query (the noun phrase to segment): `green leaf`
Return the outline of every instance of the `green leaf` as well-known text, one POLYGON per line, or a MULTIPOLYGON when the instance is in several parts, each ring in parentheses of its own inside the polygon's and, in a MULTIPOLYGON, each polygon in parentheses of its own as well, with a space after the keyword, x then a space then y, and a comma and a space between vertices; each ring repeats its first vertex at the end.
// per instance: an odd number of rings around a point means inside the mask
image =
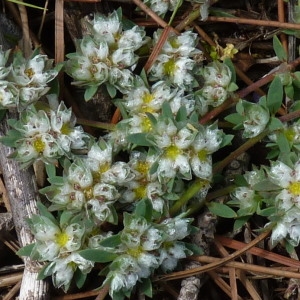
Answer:
POLYGON ((269 109, 271 113, 275 114, 281 106, 283 97, 283 87, 281 81, 279 77, 275 77, 271 84, 270 85, 267 96, 267 106, 269 109))
POLYGON ((173 119, 173 115, 169 102, 165 101, 162 105, 162 115, 165 117, 173 119))
POLYGON ((103 250, 99 249, 87 249, 85 250, 79 251, 79 255, 86 259, 94 262, 105 263, 110 262, 117 258, 120 255, 103 250))
POLYGON ((33 243, 28 245, 27 245, 19 249, 16 253, 18 256, 30 256, 33 249, 35 245, 35 243, 33 243))
POLYGON ((49 179, 50 178, 55 177, 56 175, 56 166, 53 164, 45 164, 45 167, 46 173, 49 179))
POLYGON ((208 209, 214 214, 221 217, 226 218, 236 218, 237 216, 236 212, 228 206, 224 204, 215 202, 211 202, 207 204, 208 209))
POLYGON ((279 60, 283 61, 287 61, 287 54, 282 44, 276 35, 274 35, 273 38, 273 48, 275 52, 275 53, 279 60))
POLYGON ((290 152, 291 148, 288 140, 286 136, 283 132, 280 132, 277 136, 277 144, 282 155, 284 153, 286 154, 290 152))
POLYGON ((224 134, 222 141, 220 145, 220 148, 224 147, 231 144, 232 141, 234 137, 234 135, 226 134, 225 136, 224 134))
POLYGON ((225 117, 224 119, 229 122, 236 125, 242 124, 244 120, 244 116, 240 115, 242 114, 236 113, 232 113, 234 114, 231 114, 225 117))
POLYGON ((43 280, 47 277, 51 275, 55 266, 55 264, 51 264, 53 265, 49 268, 49 264, 51 263, 47 263, 45 266, 44 265, 40 271, 39 271, 37 279, 39 280, 43 280))
POLYGON ((185 243, 186 248, 192 252, 193 252, 193 255, 203 255, 204 253, 203 249, 192 243, 186 243, 185 241, 184 245, 185 243))
POLYGON ((53 185, 63 185, 64 183, 64 178, 61 176, 52 176, 54 177, 49 177, 48 180, 49 183, 53 185))
POLYGON ((233 92, 239 89, 238 85, 236 83, 232 82, 231 82, 228 87, 227 89, 229 92, 233 92))
POLYGON ((74 274, 74 278, 77 288, 82 288, 86 280, 87 276, 87 274, 82 273, 80 269, 78 268, 77 268, 74 274))
POLYGON ((38 208, 41 215, 49 219, 52 223, 57 224, 57 221, 53 215, 49 212, 47 207, 42 204, 42 202, 38 201, 37 204, 37 208, 38 208))
POLYGON ((142 280, 140 284, 140 289, 141 293, 145 295, 150 298, 152 298, 153 294, 152 287, 152 283, 150 278, 146 278, 142 279, 142 280))
POLYGON ((64 225, 68 224, 71 218, 74 217, 74 212, 66 210, 65 211, 64 210, 60 216, 60 227, 64 228, 64 225))
POLYGON ((235 67, 231 59, 227 57, 223 62, 228 66, 230 70, 232 75, 231 76, 231 83, 229 84, 234 83, 235 85, 236 79, 236 74, 235 67))
POLYGON ((107 238, 106 238, 100 242, 100 245, 104 247, 114 248, 118 246, 119 244, 120 246, 121 240, 121 235, 120 233, 115 235, 114 235, 107 238))
POLYGON ((153 210, 151 202, 148 198, 146 199, 140 200, 137 204, 134 212, 135 216, 139 216, 143 217, 149 222, 151 221, 152 215, 152 210, 153 210))
POLYGON ((267 180, 263 180, 257 183, 253 186, 253 189, 256 191, 262 192, 267 191, 274 191, 280 189, 280 187, 279 186, 272 183, 269 180, 265 179, 267 180))
POLYGON ((140 146, 144 146, 149 147, 153 146, 153 143, 148 139, 148 135, 144 133, 137 133, 135 134, 131 134, 127 136, 127 141, 130 143, 140 146))
POLYGON ((186 121, 187 119, 187 111, 185 106, 181 106, 176 115, 176 120, 177 122, 186 121))
POLYGON ((284 90, 287 97, 291 99, 294 99, 294 88, 292 84, 291 84, 284 86, 284 90))
POLYGON ((249 219, 250 219, 251 215, 246 215, 248 216, 243 216, 236 219, 234 223, 233 230, 234 231, 236 231, 243 227, 249 219))
POLYGON ((86 88, 84 95, 85 102, 86 101, 88 101, 92 99, 92 98, 96 93, 98 89, 98 86, 96 85, 91 85, 93 86, 88 86, 88 88, 86 88))
POLYGON ((272 206, 273 207, 269 207, 262 210, 257 210, 257 214, 261 215, 262 216, 268 217, 275 214, 276 212, 276 208, 272 206))
POLYGON ((109 83, 106 83, 106 85, 107 91, 110 96, 112 99, 116 97, 116 95, 117 91, 115 87, 109 83))
POLYGON ((271 131, 277 130, 283 128, 283 124, 282 123, 278 118, 272 117, 271 117, 268 125, 268 129, 271 131))

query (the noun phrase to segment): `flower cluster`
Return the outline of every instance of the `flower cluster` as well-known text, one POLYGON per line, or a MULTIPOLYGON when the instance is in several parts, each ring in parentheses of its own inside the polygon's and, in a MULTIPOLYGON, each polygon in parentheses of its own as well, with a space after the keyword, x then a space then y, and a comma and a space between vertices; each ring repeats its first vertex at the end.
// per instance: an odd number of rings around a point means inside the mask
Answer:
POLYGON ((87 88, 84 99, 89 100, 96 93, 97 89, 100 85, 105 84, 111 94, 115 94, 115 89, 120 90, 122 93, 132 86, 134 78, 132 71, 137 63, 138 57, 135 52, 148 41, 145 36, 145 32, 142 28, 135 26, 127 30, 122 29, 121 17, 116 10, 107 17, 100 14, 95 14, 93 20, 88 20, 87 25, 90 29, 90 35, 86 35, 80 40, 76 40, 76 52, 67 55, 68 59, 66 66, 66 71, 74 80, 73 84, 87 88))
MULTIPOLYGON (((172 32, 163 46, 160 53, 149 70, 149 76, 150 80, 155 81, 163 80, 172 85, 189 90, 198 85, 198 84, 194 76, 196 66, 199 65, 202 60, 202 52, 196 48, 197 44, 197 35, 189 30, 178 35, 172 32)), ((153 41, 156 45, 163 31, 158 31, 154 33, 153 41)))
POLYGON ((181 1, 179 0, 168 0, 164 1, 156 0, 144 0, 143 2, 148 6, 156 13, 160 16, 164 16, 168 11, 172 11, 177 7, 179 6, 181 1))
MULTIPOLYGON (((137 52, 148 40, 142 28, 122 23, 120 11, 115 11, 107 17, 96 13, 92 20, 85 19, 89 34, 76 42, 76 53, 67 54, 66 71, 74 80, 73 84, 85 88, 85 100, 91 99, 100 85, 104 84, 113 100, 120 110, 123 118, 109 133, 94 142, 80 127, 75 127, 75 119, 63 103, 52 109, 39 110, 33 106, 22 112, 19 121, 10 124, 13 129, 3 141, 16 147, 15 158, 26 167, 38 159, 47 163, 49 185, 39 190, 49 201, 47 207, 39 205, 41 215, 30 218, 30 225, 37 242, 19 253, 43 262, 45 266, 40 273, 40 279, 51 275, 54 287, 61 287, 67 291, 74 276, 79 287, 96 262, 106 264, 100 274, 106 276, 103 285, 110 284, 110 294, 114 300, 130 296, 134 286, 145 283, 158 268, 167 273, 175 268, 179 260, 193 253, 184 239, 192 232, 191 219, 175 210, 179 205, 183 213, 186 203, 178 205, 186 192, 186 187, 198 179, 202 184, 193 200, 198 201, 200 196, 204 198, 213 179, 212 155, 232 140, 218 127, 216 122, 205 125, 199 124, 199 116, 207 112, 209 107, 215 107, 222 103, 235 86, 231 83, 233 76, 228 65, 215 63, 202 68, 202 52, 197 49, 197 35, 189 31, 177 35, 171 33, 149 71, 149 77, 144 71, 139 75, 132 73, 138 60, 137 52), (199 74, 204 77, 204 86, 195 95, 194 88, 199 88, 199 74), (51 168, 49 163, 60 165, 63 171, 57 176, 55 167, 51 168), (214 96, 210 96, 210 89, 217 91, 214 96), (115 98, 117 90, 120 98, 115 98), (85 149, 79 153, 74 151, 85 149)), ((152 2, 159 6, 167 3, 169 9, 180 4, 175 1, 152 2)), ((158 30, 154 35, 154 44, 158 41, 163 31, 158 30)), ((48 97, 50 108, 54 105, 53 99, 48 97)))
POLYGON ((52 65, 53 60, 49 60, 46 55, 34 53, 30 59, 25 59, 20 51, 14 53, 13 63, 8 64, 8 60, 10 55, 10 50, 6 51, 0 51, 0 108, 5 109, 9 109, 16 108, 21 111, 31 104, 37 101, 51 89, 48 84, 56 77, 62 65, 57 65, 54 69, 52 65))
POLYGON ((203 67, 201 71, 201 75, 203 76, 204 80, 204 85, 196 94, 202 104, 203 108, 203 112, 207 112, 209 106, 216 107, 222 104, 228 97, 230 92, 234 91, 237 87, 232 81, 232 73, 230 69, 226 64, 215 61, 215 62, 203 67))
POLYGON ((35 238, 36 242, 32 245, 31 256, 33 259, 41 261, 51 261, 51 263, 46 265, 43 276, 52 276, 53 283, 55 287, 62 287, 66 292, 68 289, 75 272, 79 271, 83 274, 86 274, 90 272, 94 265, 93 261, 87 260, 80 256, 78 251, 84 247, 87 233, 89 228, 89 224, 81 219, 75 219, 72 214, 68 211, 63 212, 60 217, 59 221, 54 218, 49 212, 45 212, 46 208, 42 204, 38 204, 42 215, 33 215, 29 221, 30 226, 35 238))
POLYGON ((154 270, 160 267, 165 271, 173 270, 177 264, 178 259, 183 258, 192 253, 183 242, 178 241, 189 235, 190 229, 190 225, 191 219, 183 219, 179 216, 173 219, 165 219, 162 223, 157 225, 149 223, 144 217, 127 214, 124 214, 124 228, 120 233, 120 245, 111 250, 119 255, 110 265, 108 274, 103 284, 110 283, 110 294, 113 299, 117 296, 125 294, 130 295, 131 290, 138 282, 150 276, 154 270))
POLYGON ((16 121, 12 120, 10 124, 13 129, 9 131, 7 136, 1 139, 2 142, 10 146, 17 147, 13 157, 25 167, 32 164, 35 160, 41 160, 47 163, 56 163, 57 159, 63 156, 71 158, 72 154, 72 150, 86 149, 89 138, 80 126, 75 126, 76 120, 70 109, 67 109, 62 101, 55 110, 36 110, 33 106, 20 113, 20 120, 16 121))

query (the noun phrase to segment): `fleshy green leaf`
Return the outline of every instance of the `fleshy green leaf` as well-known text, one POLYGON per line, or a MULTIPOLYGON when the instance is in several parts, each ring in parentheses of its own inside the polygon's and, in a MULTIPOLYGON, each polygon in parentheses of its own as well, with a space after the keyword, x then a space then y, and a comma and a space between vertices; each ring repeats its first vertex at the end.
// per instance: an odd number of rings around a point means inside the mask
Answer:
POLYGON ((152 284, 150 278, 145 278, 145 280, 144 278, 140 284, 140 290, 142 293, 143 294, 150 298, 152 298, 153 294, 152 288, 152 284))
POLYGON ((145 218, 148 222, 151 221, 152 215, 152 205, 150 200, 148 199, 142 199, 144 200, 140 200, 137 204, 134 213, 136 216, 140 216, 145 218))
POLYGON ((273 131, 276 130, 283 128, 283 124, 282 123, 278 118, 272 117, 271 116, 268 126, 269 130, 273 131))
POLYGON ((249 219, 250 219, 251 215, 246 215, 248 216, 243 216, 236 219, 234 223, 233 230, 236 231, 243 227, 249 219))
POLYGON ((32 244, 27 245, 19 249, 16 253, 17 255, 22 256, 30 256, 33 248, 34 248, 35 244, 36 243, 32 243, 32 244))
POLYGON ((221 217, 226 218, 236 218, 237 216, 236 212, 228 206, 224 204, 215 202, 211 202, 207 204, 208 209, 214 214, 221 217))
POLYGON ((283 61, 287 61, 287 54, 282 44, 276 35, 274 35, 273 38, 273 48, 275 52, 275 53, 279 60, 283 61))
POLYGON ((77 268, 74 274, 74 278, 76 285, 79 289, 82 288, 86 280, 87 276, 87 274, 82 273, 80 269, 78 268, 77 268))
POLYGON ((53 215, 49 212, 47 207, 43 205, 39 200, 37 203, 37 207, 39 210, 41 215, 47 218, 52 222, 55 224, 57 224, 57 221, 53 215))
POLYGON ((86 259, 94 262, 105 263, 110 262, 117 258, 119 255, 114 253, 108 252, 104 250, 98 249, 88 249, 80 251, 79 252, 79 253, 82 257, 86 259))
POLYGON ((131 134, 127 136, 127 141, 130 143, 140 146, 144 146, 149 147, 153 146, 153 143, 147 138, 147 134, 141 133, 137 133, 135 134, 131 134))
POLYGON ((283 87, 281 81, 279 77, 275 77, 271 84, 270 85, 267 96, 267 106, 269 109, 271 113, 276 113, 280 107, 282 103, 283 93, 283 87))
POLYGON ((100 245, 104 247, 106 247, 113 248, 118 246, 121 242, 120 234, 116 234, 116 235, 111 236, 107 238, 106 238, 100 242, 100 245))
POLYGON ((98 86, 96 85, 91 85, 93 86, 89 86, 85 91, 84 96, 85 101, 88 101, 92 99, 92 98, 96 93, 98 89, 98 86))
POLYGON ((112 85, 108 83, 106 83, 106 85, 107 91, 110 96, 112 99, 115 98, 117 92, 116 88, 112 85))

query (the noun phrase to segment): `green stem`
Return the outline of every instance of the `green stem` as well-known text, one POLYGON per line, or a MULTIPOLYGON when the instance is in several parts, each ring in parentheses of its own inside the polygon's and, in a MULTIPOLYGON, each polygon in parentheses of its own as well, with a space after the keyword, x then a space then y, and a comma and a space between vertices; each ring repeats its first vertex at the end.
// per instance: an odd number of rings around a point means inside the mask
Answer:
POLYGON ((180 32, 181 31, 187 26, 191 24, 192 22, 200 17, 200 6, 196 6, 194 10, 190 13, 188 15, 182 22, 175 27, 176 30, 180 32))
POLYGON ((115 130, 116 125, 115 124, 107 123, 96 121, 89 120, 80 118, 77 118, 77 122, 78 124, 92 127, 96 128, 101 129, 112 131, 115 130))
MULTIPOLYGON (((170 209, 170 215, 173 216, 180 211, 183 206, 202 189, 204 188, 208 188, 209 186, 209 181, 197 178, 195 181, 180 198, 176 202, 170 209)), ((205 199, 203 199, 203 204, 205 201, 205 199)))
POLYGON ((215 191, 210 193, 209 192, 207 196, 203 200, 202 198, 200 202, 191 204, 187 209, 188 213, 188 215, 192 215, 200 210, 204 205, 206 203, 210 201, 219 197, 224 196, 230 193, 234 190, 236 186, 235 185, 231 185, 230 186, 226 186, 226 187, 215 191))

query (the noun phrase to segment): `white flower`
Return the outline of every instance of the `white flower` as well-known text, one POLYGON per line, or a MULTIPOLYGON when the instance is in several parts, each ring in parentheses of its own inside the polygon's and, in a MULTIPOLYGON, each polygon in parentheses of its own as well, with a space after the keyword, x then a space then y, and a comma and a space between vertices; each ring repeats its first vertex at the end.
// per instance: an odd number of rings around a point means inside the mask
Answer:
POLYGON ((96 220, 94 221, 97 223, 102 223, 106 221, 111 221, 113 224, 113 221, 114 223, 112 210, 109 204, 104 202, 99 202, 101 201, 94 199, 92 199, 87 202, 87 207, 96 220))
POLYGON ((207 102, 207 104, 212 106, 215 107, 216 107, 222 104, 227 98, 228 93, 227 92, 223 87, 219 86, 213 86, 207 85, 202 88, 202 95, 207 102))
POLYGON ((269 180, 273 183, 277 185, 282 189, 278 195, 276 196, 275 200, 279 208, 285 211, 289 210, 291 207, 295 206, 300 209, 300 161, 296 162, 293 169, 281 162, 277 161, 272 163, 268 176, 269 180))
POLYGON ((56 259, 48 266, 45 272, 52 274, 52 280, 55 287, 58 288, 62 287, 65 292, 69 289, 70 284, 74 274, 78 267, 82 273, 86 274, 90 272, 94 264, 94 263, 90 261, 85 259, 75 252, 66 257, 56 259))
POLYGON ((111 166, 109 170, 102 174, 102 181, 105 182, 112 184, 117 184, 121 186, 132 180, 134 178, 134 174, 131 171, 131 169, 128 164, 124 162, 118 161, 111 166))
POLYGON ((145 30, 138 26, 135 26, 129 30, 124 31, 119 39, 117 43, 119 48, 128 49, 135 51, 141 47, 148 40, 145 40, 145 30))
POLYGON ((93 144, 87 155, 86 164, 92 171, 98 173, 102 174, 104 172, 108 170, 112 162, 112 146, 104 141, 100 139, 98 143, 93 144))
POLYGON ((34 232, 36 243, 34 247, 33 253, 39 253, 40 259, 44 261, 47 260, 52 260, 57 257, 61 254, 78 250, 81 246, 83 234, 85 233, 85 229, 80 225, 76 223, 68 225, 65 229, 61 229, 57 224, 55 224, 47 218, 42 216, 35 216, 31 224, 32 231, 34 232))
POLYGON ((231 72, 229 68, 226 64, 224 64, 217 62, 213 62, 215 63, 210 64, 202 69, 202 74, 204 78, 205 82, 205 85, 209 85, 213 87, 218 87, 218 86, 222 87, 227 88, 231 81, 231 72))
MULTIPOLYGON (((18 106, 18 91, 17 89, 12 83, 5 81, 0 80, 0 107, 5 108, 14 108, 18 106)), ((1 80, 1 75, 0 78, 1 80)))
POLYGON ((255 193, 255 191, 250 188, 246 187, 240 187, 236 188, 232 194, 232 195, 239 203, 239 208, 242 209, 248 209, 253 208, 253 206, 255 203, 254 199, 255 193))
POLYGON ((278 242, 284 239, 288 240, 291 245, 295 247, 299 245, 300 237, 300 213, 299 208, 293 207, 293 208, 287 211, 284 216, 280 219, 272 230, 271 238, 272 242, 274 245, 278 242))
POLYGON ((117 11, 113 11, 109 16, 105 16, 101 14, 94 14, 94 16, 93 20, 89 20, 87 21, 92 27, 92 34, 94 35, 95 39, 99 41, 103 41, 109 44, 110 45, 114 43, 115 43, 115 36, 119 33, 121 32, 122 26, 121 28, 121 23, 119 19, 117 11))
MULTIPOLYGON (((172 33, 170 33, 170 35, 164 44, 162 48, 162 52, 168 54, 174 54, 182 56, 187 56, 191 57, 193 55, 201 52, 200 50, 196 49, 197 41, 197 34, 196 34, 191 31, 186 31, 178 35, 176 35, 172 33)), ((154 43, 157 43, 161 35, 162 31, 158 31, 154 33, 154 43)))
POLYGON ((186 257, 187 256, 186 252, 187 250, 184 244, 180 242, 175 242, 170 245, 170 243, 167 244, 167 247, 163 247, 159 249, 160 255, 161 267, 165 272, 170 271, 171 271, 177 266, 178 260, 186 257))
POLYGON ((260 105, 252 104, 252 105, 246 108, 245 111, 245 119, 243 123, 244 129, 244 131, 243 136, 249 138, 254 137, 261 133, 266 127, 269 121, 270 117, 269 111, 267 109, 260 105))
POLYGON ((89 187, 92 186, 93 182, 93 177, 91 172, 83 160, 79 159, 72 163, 68 170, 68 181, 74 185, 76 189, 84 189, 89 187))
POLYGON ((49 119, 45 111, 39 110, 41 111, 36 112, 29 110, 27 110, 25 114, 21 115, 21 120, 22 120, 24 124, 22 129, 21 129, 23 134, 27 137, 33 137, 38 134, 48 133, 49 132, 51 128, 49 119))

